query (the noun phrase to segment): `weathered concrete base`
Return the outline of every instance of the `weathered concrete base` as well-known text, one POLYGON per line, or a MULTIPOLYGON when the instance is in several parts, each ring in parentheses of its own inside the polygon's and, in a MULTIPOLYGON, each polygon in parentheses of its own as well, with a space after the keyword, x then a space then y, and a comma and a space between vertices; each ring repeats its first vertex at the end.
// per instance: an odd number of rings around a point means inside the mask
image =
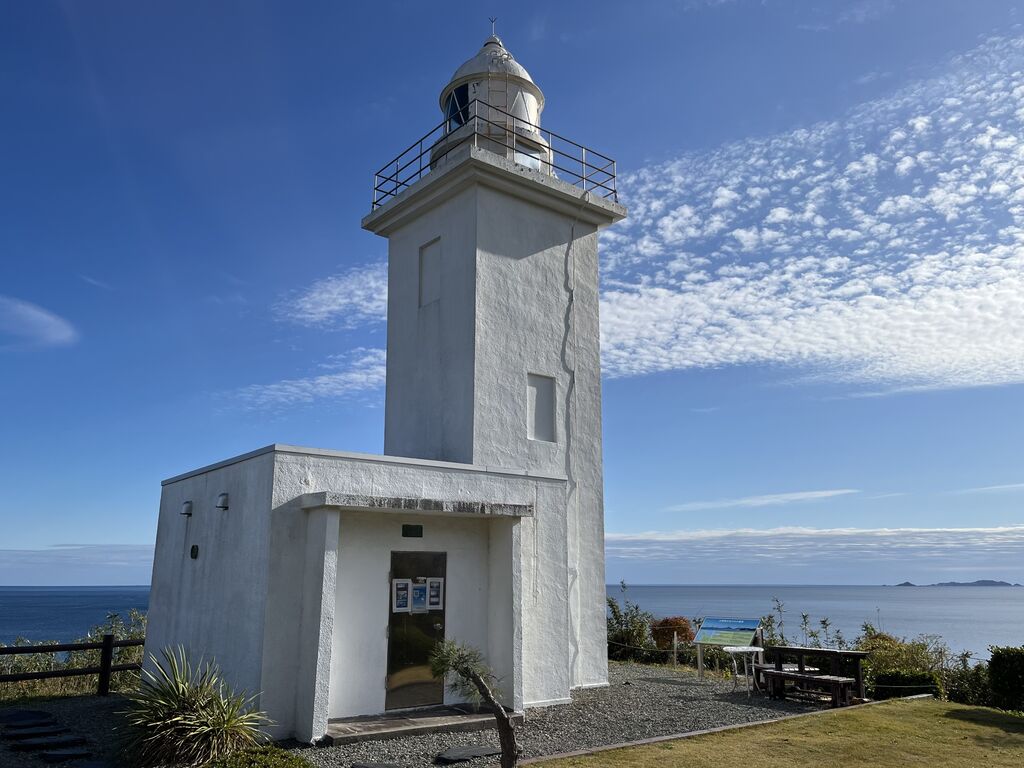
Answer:
MULTIPOLYGON (((490 713, 466 713, 451 707, 440 707, 424 710, 387 715, 337 719, 329 721, 324 741, 318 743, 325 747, 371 740, 391 740, 410 736, 441 732, 470 732, 490 729, 495 727, 494 715, 490 713)), ((512 714, 513 722, 517 725, 523 721, 523 714, 512 714)))

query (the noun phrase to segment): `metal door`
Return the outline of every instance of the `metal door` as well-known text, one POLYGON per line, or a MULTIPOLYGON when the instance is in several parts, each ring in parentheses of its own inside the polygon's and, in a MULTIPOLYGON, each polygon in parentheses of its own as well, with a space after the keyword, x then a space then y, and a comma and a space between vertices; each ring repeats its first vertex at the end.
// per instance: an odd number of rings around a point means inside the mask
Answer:
POLYGON ((429 669, 429 656, 436 643, 444 640, 445 606, 447 590, 442 587, 440 607, 432 606, 418 612, 411 605, 403 606, 407 610, 396 610, 394 583, 408 580, 410 586, 422 585, 426 586, 428 579, 444 579, 446 572, 446 553, 426 552, 391 552, 391 576, 388 596, 389 610, 387 682, 385 709, 390 710, 439 705, 443 703, 443 680, 434 678, 429 669))

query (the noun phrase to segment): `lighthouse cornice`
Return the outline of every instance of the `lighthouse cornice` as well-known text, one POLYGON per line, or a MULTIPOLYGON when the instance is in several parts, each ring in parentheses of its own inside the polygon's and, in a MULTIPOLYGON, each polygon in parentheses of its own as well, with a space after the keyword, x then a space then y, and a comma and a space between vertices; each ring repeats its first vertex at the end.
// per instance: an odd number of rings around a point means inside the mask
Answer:
POLYGON ((610 225, 626 217, 627 211, 624 205, 546 173, 529 168, 484 148, 466 144, 449 153, 443 167, 430 172, 363 218, 361 224, 362 228, 382 236, 387 236, 406 222, 473 185, 488 186, 525 200, 566 214, 599 228, 610 225))

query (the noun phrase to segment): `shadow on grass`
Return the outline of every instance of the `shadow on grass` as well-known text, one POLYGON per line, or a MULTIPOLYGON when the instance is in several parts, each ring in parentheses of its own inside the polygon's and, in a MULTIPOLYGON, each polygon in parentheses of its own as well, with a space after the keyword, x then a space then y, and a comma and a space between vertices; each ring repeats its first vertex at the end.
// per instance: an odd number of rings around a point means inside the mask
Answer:
MULTIPOLYGON (((1007 734, 1017 735, 1024 739, 1024 717, 982 707, 967 707, 955 709, 945 713, 944 717, 976 725, 1000 730, 1007 734)), ((987 737, 976 737, 979 741, 990 742, 995 746, 1007 744, 1004 740, 994 741, 987 737)))

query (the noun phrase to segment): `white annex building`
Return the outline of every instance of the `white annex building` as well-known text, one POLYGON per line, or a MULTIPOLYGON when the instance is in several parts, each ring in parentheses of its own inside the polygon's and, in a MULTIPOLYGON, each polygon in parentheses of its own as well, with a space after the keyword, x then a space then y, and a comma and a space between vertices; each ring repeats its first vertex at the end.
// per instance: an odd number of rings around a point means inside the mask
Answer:
POLYGON ((598 231, 627 214, 616 201, 612 160, 540 128, 544 94, 494 35, 441 92, 442 124, 376 175, 372 208, 361 226, 388 239, 387 371, 384 456, 272 445, 163 482, 147 635, 147 655, 180 643, 196 658, 214 659, 235 689, 258 695, 258 704, 275 722, 274 735, 315 742, 333 719, 449 703, 452 695, 428 672, 427 657, 437 639, 449 638, 480 648, 497 674, 504 703, 515 710, 568 702, 571 689, 607 684, 606 657, 598 269, 598 231))

